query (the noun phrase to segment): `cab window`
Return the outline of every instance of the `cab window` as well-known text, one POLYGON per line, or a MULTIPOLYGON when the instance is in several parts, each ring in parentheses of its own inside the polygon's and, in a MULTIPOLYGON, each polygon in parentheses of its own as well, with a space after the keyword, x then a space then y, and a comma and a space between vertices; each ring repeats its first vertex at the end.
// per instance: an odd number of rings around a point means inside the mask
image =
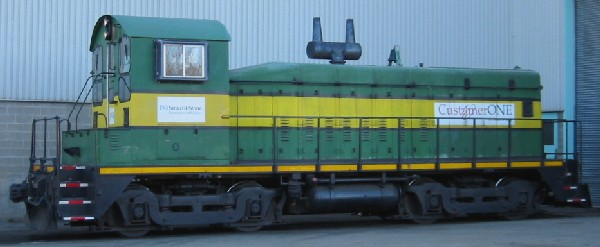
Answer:
POLYGON ((120 62, 119 64, 119 68, 118 93, 120 102, 126 102, 130 101, 131 97, 131 81, 129 71, 130 73, 131 49, 130 45, 131 43, 129 36, 123 36, 120 41, 119 48, 119 58, 120 62))
POLYGON ((105 92, 103 82, 102 84, 103 78, 102 73, 105 72, 104 69, 105 62, 104 61, 104 51, 103 46, 99 46, 95 48, 92 57, 92 71, 93 75, 92 82, 93 82, 92 87, 92 101, 94 106, 102 105, 102 101, 105 96, 105 92))
POLYGON ((131 72, 130 71, 130 63, 131 55, 130 38, 127 36, 123 36, 120 43, 120 73, 122 74, 131 72))
POLYGON ((157 62, 156 74, 158 80, 175 80, 198 81, 202 81, 207 80, 206 51, 206 43, 202 42, 172 41, 161 40, 156 41, 157 50, 156 58, 157 62))

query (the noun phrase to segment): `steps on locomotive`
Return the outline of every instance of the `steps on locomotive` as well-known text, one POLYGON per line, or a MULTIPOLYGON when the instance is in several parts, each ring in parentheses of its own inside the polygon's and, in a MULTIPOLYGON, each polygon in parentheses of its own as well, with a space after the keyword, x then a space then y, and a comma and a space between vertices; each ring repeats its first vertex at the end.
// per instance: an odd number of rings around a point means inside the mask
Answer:
POLYGON ((577 177, 571 171, 565 172, 565 184, 563 188, 565 195, 565 203, 575 206, 587 207, 591 206, 590 196, 589 189, 587 184, 580 184, 577 177))
POLYGON ((93 183, 90 182, 90 177, 85 166, 69 165, 65 165, 59 167, 59 185, 57 203, 57 209, 60 219, 71 222, 93 220, 94 218, 89 216, 93 214, 93 183))

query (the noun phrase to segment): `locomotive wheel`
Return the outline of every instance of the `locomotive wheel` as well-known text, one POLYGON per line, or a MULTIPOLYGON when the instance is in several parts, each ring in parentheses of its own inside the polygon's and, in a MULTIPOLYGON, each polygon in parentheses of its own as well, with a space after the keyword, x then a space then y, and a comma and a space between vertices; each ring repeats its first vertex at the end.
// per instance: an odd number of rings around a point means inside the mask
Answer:
MULTIPOLYGON (((254 232, 259 230, 262 229, 262 225, 260 225, 249 223, 237 223, 231 225, 231 228, 236 231, 243 232, 254 232)), ((232 193, 237 192, 245 188, 255 188, 262 187, 261 185, 253 181, 242 181, 237 183, 230 187, 227 191, 228 193, 232 193)))
POLYGON ((250 225, 246 226, 236 225, 237 226, 233 226, 232 229, 239 232, 254 232, 259 230, 262 229, 262 226, 254 226, 250 225))
POLYGON ((119 230, 117 232, 119 236, 130 238, 137 238, 142 237, 148 234, 149 232, 149 230, 119 230))
POLYGON ((440 219, 440 216, 425 215, 422 210, 421 205, 418 198, 415 194, 410 193, 405 195, 403 202, 402 201, 407 216, 412 222, 420 224, 430 224, 434 223, 440 219))
MULTIPOLYGON (((117 231, 116 231, 119 236, 130 238, 137 238, 142 237, 146 235, 150 232, 150 230, 140 229, 127 229, 127 228, 123 226, 123 220, 124 222, 123 216, 119 210, 113 210, 112 213, 117 214, 119 215, 114 215, 112 216, 119 220, 117 226, 119 227, 117 231)), ((127 193, 128 191, 143 190, 149 191, 149 189, 141 185, 135 184, 130 184, 126 189, 124 193, 127 193)))
POLYGON ((241 181, 231 186, 227 191, 228 193, 231 192, 237 192, 244 188, 251 188, 262 187, 261 185, 253 181, 241 181))
POLYGON ((518 201, 518 203, 526 207, 499 214, 499 216, 507 220, 513 221, 526 219, 528 217, 533 213, 536 208, 539 208, 539 204, 541 203, 541 195, 539 191, 532 187, 531 183, 528 181, 520 179, 507 177, 501 179, 496 183, 496 187, 505 187, 510 188, 511 186, 515 189, 520 188, 525 188, 522 186, 527 186, 527 189, 535 191, 533 198, 529 198, 520 196, 517 198, 511 198, 518 201))
MULTIPOLYGON (((442 217, 439 215, 426 215, 423 211, 417 194, 413 193, 407 193, 404 197, 401 203, 405 209, 406 217, 415 223, 422 224, 431 224, 439 220, 442 217)), ((437 183, 433 179, 422 177, 423 178, 418 178, 414 180, 409 183, 409 191, 411 186, 416 186, 425 184, 430 183, 437 183)))

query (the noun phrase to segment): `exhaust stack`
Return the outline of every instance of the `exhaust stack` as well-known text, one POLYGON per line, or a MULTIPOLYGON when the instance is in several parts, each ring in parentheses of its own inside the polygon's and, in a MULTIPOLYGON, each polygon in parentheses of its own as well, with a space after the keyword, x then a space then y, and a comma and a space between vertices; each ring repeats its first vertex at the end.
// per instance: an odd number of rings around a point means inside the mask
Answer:
POLYGON ((312 59, 330 59, 330 64, 345 64, 347 60, 358 60, 362 54, 362 49, 359 43, 355 43, 355 35, 353 21, 352 19, 346 19, 346 42, 324 42, 322 38, 322 31, 319 17, 315 17, 313 20, 313 40, 308 43, 306 49, 307 56, 312 59))

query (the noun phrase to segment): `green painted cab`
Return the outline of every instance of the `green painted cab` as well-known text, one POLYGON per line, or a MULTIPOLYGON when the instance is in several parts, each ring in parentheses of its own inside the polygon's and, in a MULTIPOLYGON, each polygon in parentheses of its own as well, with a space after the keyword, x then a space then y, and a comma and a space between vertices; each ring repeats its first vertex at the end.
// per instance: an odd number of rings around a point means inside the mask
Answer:
POLYGON ((219 136, 229 136, 229 78, 228 45, 230 38, 227 30, 220 22, 211 20, 176 19, 107 15, 99 18, 94 28, 89 48, 92 53, 91 90, 93 129, 71 131, 63 134, 63 148, 79 152, 64 152, 64 163, 78 164, 82 163, 107 166, 129 166, 163 164, 229 164, 229 139, 219 136))

